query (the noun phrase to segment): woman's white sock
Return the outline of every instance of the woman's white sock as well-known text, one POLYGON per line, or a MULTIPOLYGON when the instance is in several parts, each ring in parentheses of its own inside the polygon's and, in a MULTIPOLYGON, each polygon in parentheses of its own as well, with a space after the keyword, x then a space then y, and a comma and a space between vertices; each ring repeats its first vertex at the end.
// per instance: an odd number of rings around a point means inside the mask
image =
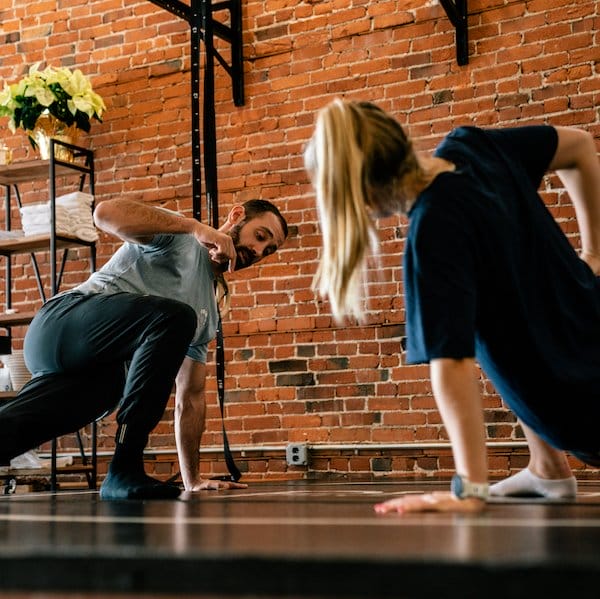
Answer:
POLYGON ((490 486, 490 495, 494 496, 531 497, 542 497, 556 499, 572 498, 576 496, 577 492, 577 482, 575 477, 571 477, 562 479, 543 479, 534 474, 527 468, 517 473, 490 486))

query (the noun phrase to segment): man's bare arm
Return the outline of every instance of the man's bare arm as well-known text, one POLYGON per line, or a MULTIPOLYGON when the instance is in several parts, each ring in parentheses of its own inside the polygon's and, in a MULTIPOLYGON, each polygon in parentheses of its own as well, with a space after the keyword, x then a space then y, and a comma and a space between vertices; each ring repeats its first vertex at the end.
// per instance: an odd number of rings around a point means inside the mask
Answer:
POLYGON ((209 489, 247 488, 245 484, 207 479, 201 477, 199 465, 199 453, 201 438, 205 425, 205 393, 206 365, 186 357, 183 362, 176 379, 175 433, 180 469, 185 490, 192 492, 209 489))
POLYGON ((212 260, 219 263, 230 261, 230 271, 235 267, 236 251, 235 246, 230 236, 200 222, 195 219, 186 217, 152 206, 142 203, 124 199, 116 199, 100 202, 94 212, 94 220, 97 227, 106 232, 125 241, 142 244, 150 242, 153 236, 159 234, 192 234, 200 244, 204 245, 209 251, 212 260))

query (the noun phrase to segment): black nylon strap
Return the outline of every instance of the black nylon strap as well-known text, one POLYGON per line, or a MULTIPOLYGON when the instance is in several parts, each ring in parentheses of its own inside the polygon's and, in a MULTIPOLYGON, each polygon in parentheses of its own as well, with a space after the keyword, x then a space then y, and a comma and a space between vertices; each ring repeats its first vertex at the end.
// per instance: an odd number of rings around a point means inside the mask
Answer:
POLYGON ((217 306, 218 314, 218 326, 216 336, 216 367, 218 396, 222 420, 222 428, 224 452, 224 457, 230 476, 214 477, 220 480, 229 480, 236 482, 240 480, 242 475, 236 465, 231 452, 225 428, 224 415, 225 390, 224 386, 225 380, 225 361, 224 346, 221 316, 217 306))

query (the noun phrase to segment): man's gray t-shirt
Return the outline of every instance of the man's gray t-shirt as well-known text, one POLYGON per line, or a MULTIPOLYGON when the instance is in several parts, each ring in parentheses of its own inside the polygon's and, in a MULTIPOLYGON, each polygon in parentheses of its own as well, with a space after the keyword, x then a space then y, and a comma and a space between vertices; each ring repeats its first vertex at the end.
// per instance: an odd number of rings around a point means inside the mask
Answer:
POLYGON ((191 306, 196 312, 198 324, 196 332, 187 352, 187 356, 196 361, 206 363, 207 345, 215 336, 218 323, 218 314, 214 290, 214 277, 207 249, 198 243, 191 234, 158 234, 147 244, 138 244, 126 242, 99 271, 93 273, 87 281, 71 290, 86 294, 100 293, 107 294, 125 292, 158 296, 181 301, 191 306))

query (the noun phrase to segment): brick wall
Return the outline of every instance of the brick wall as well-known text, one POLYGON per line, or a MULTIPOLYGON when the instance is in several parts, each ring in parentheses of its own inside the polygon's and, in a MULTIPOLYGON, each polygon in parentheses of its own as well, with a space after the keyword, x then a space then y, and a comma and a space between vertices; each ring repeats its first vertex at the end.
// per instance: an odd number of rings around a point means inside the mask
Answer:
MULTIPOLYGON (((284 449, 287 442, 304 442, 314 446, 309 470, 315 477, 331 472, 388 475, 450 473, 445 433, 431 395, 426 366, 404 366, 402 347, 404 315, 400 259, 407 222, 395 217, 380 221, 382 248, 380 262, 371 269, 367 324, 333 323, 326 303, 316 299, 310 289, 320 247, 314 202, 302 165, 302 146, 311 134, 315 111, 336 96, 375 101, 407 126, 420 150, 430 150, 451 128, 468 123, 481 126, 544 123, 579 126, 599 136, 597 64, 600 52, 597 36, 600 2, 577 0, 470 0, 468 66, 456 65, 453 29, 439 3, 425 0, 404 2, 249 0, 242 3, 246 105, 237 109, 232 103, 230 79, 219 65, 216 69, 219 184, 222 219, 233 204, 256 196, 275 201, 288 218, 292 234, 284 249, 251 271, 231 275, 232 309, 225 322, 227 365, 227 426, 232 444, 247 449, 240 458, 247 472, 257 477, 302 476, 307 469, 285 466, 284 449)), ((4 0, 0 14, 0 81, 14 82, 36 60, 83 69, 108 105, 105 121, 79 140, 95 149, 97 201, 120 195, 190 213, 191 205, 189 26, 147 1, 99 0, 40 1, 4 0)), ((522 434, 489 383, 482 377, 488 437, 493 442, 519 441, 522 434)), ((577 245, 574 211, 555 177, 544 181, 544 200, 577 245)), ((209 472, 219 469, 220 420, 214 382, 211 378, 204 467, 209 472)), ((173 471, 172 403, 152 438, 157 473, 173 471)), ((16 299, 24 306, 40 305, 27 258, 19 257, 16 299)), ((2 137, 20 161, 32 156, 24 134, 10 135, 1 120, 2 137)), ((86 255, 80 252, 68 267, 66 286, 86 275, 86 255)), ((110 451, 114 422, 109 418, 100 425, 101 448, 110 451)), ((516 459, 489 457, 495 473, 523 464, 516 459)), ((98 253, 101 265, 112 254, 117 244, 103 235, 98 253)), ((21 187, 27 202, 39 197, 40 185, 21 187)), ((229 49, 220 41, 217 45, 227 57, 229 49)))

